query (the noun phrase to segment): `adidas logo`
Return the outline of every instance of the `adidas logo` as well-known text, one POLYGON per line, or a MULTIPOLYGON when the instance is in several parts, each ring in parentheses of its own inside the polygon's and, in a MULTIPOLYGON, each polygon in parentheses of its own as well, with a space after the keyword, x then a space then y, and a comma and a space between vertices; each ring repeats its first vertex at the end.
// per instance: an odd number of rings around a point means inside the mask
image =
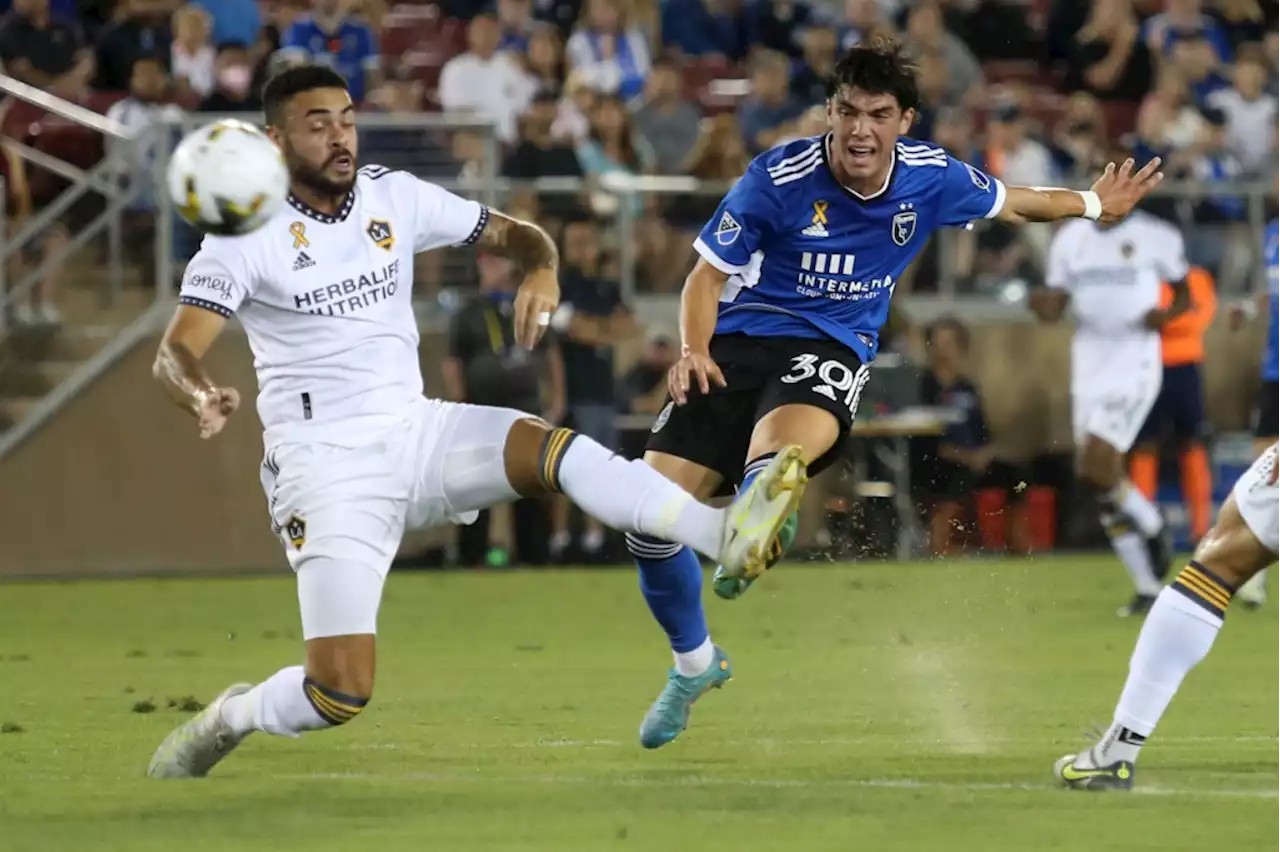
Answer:
POLYGON ((801 231, 802 235, 812 237, 817 237, 824 238, 829 236, 829 233, 823 224, 819 222, 815 222, 801 231))
POLYGON ((315 266, 316 262, 312 259, 304 252, 300 252, 294 262, 292 267, 292 271, 298 271, 315 266))

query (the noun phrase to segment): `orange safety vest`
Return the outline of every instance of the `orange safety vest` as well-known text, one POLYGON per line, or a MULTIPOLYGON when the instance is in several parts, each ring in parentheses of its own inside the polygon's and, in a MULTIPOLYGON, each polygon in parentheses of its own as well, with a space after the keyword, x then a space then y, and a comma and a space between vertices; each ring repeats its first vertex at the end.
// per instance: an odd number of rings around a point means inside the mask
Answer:
MULTIPOLYGON (((1204 337, 1216 311, 1217 303, 1215 283, 1212 274, 1200 267, 1191 267, 1187 277, 1191 303, 1189 310, 1164 326, 1161 331, 1163 363, 1165 367, 1204 362, 1204 337)), ((1167 308, 1173 301, 1173 288, 1166 282, 1161 285, 1161 308, 1167 308)))

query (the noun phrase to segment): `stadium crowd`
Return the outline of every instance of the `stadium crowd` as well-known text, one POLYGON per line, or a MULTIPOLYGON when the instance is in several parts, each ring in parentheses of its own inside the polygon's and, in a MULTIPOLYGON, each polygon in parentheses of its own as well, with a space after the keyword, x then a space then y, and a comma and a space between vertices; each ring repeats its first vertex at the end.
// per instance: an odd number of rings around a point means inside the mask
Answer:
MULTIPOLYGON (((1058 185, 1089 180, 1109 158, 1163 156, 1169 177, 1207 182, 1269 181, 1277 163, 1277 6, 1262 0, 437 0, 189 0, 0 0, 0 56, 5 74, 138 128, 153 123, 163 108, 228 114, 258 109, 261 84, 280 64, 303 60, 329 63, 346 76, 364 111, 470 113, 491 123, 500 149, 500 173, 515 184, 551 177, 599 178, 609 173, 689 175, 720 185, 738 178, 753 155, 779 142, 824 131, 825 78, 843 47, 883 34, 907 41, 918 58, 921 104, 914 133, 1014 185, 1058 185)), ((581 422, 615 407, 614 345, 639 333, 622 303, 610 208, 591 192, 563 195, 516 191, 505 206, 545 224, 566 246, 565 294, 589 321, 565 332, 561 393, 540 408, 581 422)), ((932 289, 940 251, 964 287, 979 288, 1016 277, 1037 281, 1050 234, 1044 226, 1011 231, 992 226, 935 247, 900 291, 932 289)), ((675 293, 692 261, 690 243, 719 198, 715 195, 649 198, 639 210, 635 277, 642 290, 675 293)), ((1258 255, 1243 199, 1226 193, 1171 205, 1167 213, 1184 224, 1191 261, 1216 275, 1223 289, 1242 287, 1258 255)), ((362 158, 441 180, 474 176, 482 150, 476 135, 460 132, 443 137, 377 130, 366 133, 362 158)), ((484 395, 475 382, 515 380, 514 398, 544 377, 508 359, 505 337, 494 339, 482 309, 475 331, 462 311, 455 323, 450 394, 465 399, 484 395)), ((52 127, 39 110, 6 102, 0 133, 87 167, 101 147, 78 128, 52 127)), ((7 148, 3 160, 11 219, 21 223, 65 185, 7 148)), ((672 343, 655 334, 622 385, 623 410, 655 411, 672 343)), ((13 314, 20 323, 57 324, 55 272, 13 314)), ((510 285, 511 270, 495 258, 478 264, 481 307, 510 285)), ((969 428, 964 465, 980 473, 989 463, 980 410, 969 428)), ((124 222, 131 239, 149 234, 153 205, 144 191, 124 222)), ((146 180, 151 153, 142 150, 120 181, 146 180)), ((44 250, 56 250, 74 224, 61 221, 46 233, 44 250)), ((563 548, 567 532, 560 519, 552 546, 563 548)), ((963 329, 947 328, 948 338, 963 341, 963 329)))

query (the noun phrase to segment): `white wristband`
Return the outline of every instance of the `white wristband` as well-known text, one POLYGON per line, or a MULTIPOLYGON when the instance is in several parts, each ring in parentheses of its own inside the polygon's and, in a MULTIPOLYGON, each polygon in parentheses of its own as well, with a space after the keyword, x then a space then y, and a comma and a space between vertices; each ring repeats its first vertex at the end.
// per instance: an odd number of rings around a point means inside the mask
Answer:
POLYGON ((1103 213, 1102 203, 1096 192, 1092 191, 1078 192, 1084 202, 1085 210, 1083 217, 1090 220, 1097 221, 1103 213))

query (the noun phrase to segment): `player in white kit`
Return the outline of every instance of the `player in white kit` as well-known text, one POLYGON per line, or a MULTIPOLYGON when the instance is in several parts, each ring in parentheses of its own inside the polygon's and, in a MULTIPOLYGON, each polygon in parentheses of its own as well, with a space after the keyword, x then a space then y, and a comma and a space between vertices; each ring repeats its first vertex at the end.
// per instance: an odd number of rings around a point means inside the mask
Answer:
POLYGON ((1078 476, 1097 492, 1102 523, 1116 552, 1132 578, 1136 592, 1133 600, 1118 611, 1122 615, 1145 614, 1155 600, 1172 556, 1160 511, 1127 479, 1125 459, 1160 390, 1162 375, 1160 327, 1189 308, 1189 291, 1185 280, 1188 270, 1182 236, 1174 227, 1148 214, 1138 211, 1113 226, 1101 225, 1085 220, 1068 220, 1055 235, 1049 251, 1046 289, 1036 293, 1031 307, 1045 321, 1058 320, 1068 308, 1078 324, 1071 345, 1071 393, 1078 476), (1176 294, 1169 308, 1160 308, 1161 281, 1169 281, 1176 294))
POLYGON ((559 302, 556 247, 544 231, 402 173, 357 165, 355 117, 344 79, 328 68, 301 65, 270 80, 263 95, 269 133, 281 148, 291 175, 290 204, 258 231, 236 238, 207 237, 185 272, 178 309, 158 353, 154 374, 179 406, 197 418, 201 438, 214 437, 239 404, 237 391, 216 384, 200 361, 233 313, 241 320, 253 351, 259 384, 258 412, 265 428, 262 482, 272 521, 296 576, 307 662, 283 669, 257 685, 233 685, 167 738, 154 755, 147 774, 158 777, 203 776, 253 730, 289 737, 346 723, 365 707, 373 691, 376 622, 383 584, 405 528, 473 520, 477 510, 522 496, 561 491, 610 526, 682 542, 709 557, 759 569, 779 529, 798 501, 805 481, 797 450, 789 451, 725 511, 705 506, 641 462, 623 459, 583 436, 509 409, 453 404, 424 398, 411 293, 414 254, 449 245, 474 244, 517 261, 525 276, 515 303, 518 342, 532 348, 559 302))

